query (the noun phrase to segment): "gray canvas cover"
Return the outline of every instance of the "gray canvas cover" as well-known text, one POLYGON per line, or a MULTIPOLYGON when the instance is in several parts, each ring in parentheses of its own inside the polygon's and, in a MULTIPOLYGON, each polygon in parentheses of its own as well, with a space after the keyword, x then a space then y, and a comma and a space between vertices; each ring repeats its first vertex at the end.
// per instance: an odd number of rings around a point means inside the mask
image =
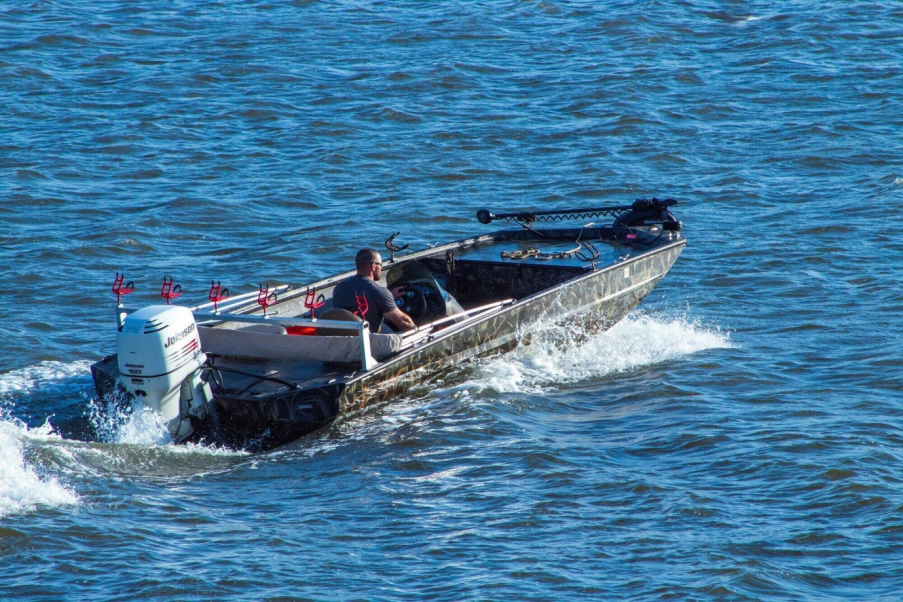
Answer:
MULTIPOLYGON (((247 329, 235 330, 224 328, 214 328, 198 326, 202 351, 226 357, 257 359, 295 360, 347 363, 359 362, 361 358, 360 336, 324 336, 290 335, 274 332, 261 332, 247 329)), ((399 351, 403 344, 402 336, 395 334, 370 333, 371 356, 378 361, 399 351)))

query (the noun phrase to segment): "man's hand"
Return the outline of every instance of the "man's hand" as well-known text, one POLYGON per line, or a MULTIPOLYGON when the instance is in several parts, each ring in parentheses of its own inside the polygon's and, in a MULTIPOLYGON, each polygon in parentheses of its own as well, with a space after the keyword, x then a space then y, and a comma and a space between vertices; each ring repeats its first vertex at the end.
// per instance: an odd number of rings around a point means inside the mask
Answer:
POLYGON ((405 290, 403 286, 400 286, 395 288, 390 291, 393 296, 393 298, 397 300, 400 297, 404 294, 405 290))
POLYGON ((400 330, 405 331, 413 330, 415 328, 415 324, 410 317, 399 309, 396 309, 383 315, 388 320, 400 330))

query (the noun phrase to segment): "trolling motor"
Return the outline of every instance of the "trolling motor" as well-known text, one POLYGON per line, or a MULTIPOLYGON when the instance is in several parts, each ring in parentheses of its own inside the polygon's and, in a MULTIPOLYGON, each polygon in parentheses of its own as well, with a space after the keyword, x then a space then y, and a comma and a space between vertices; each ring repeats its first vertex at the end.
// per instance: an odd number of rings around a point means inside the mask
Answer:
POLYGON ((630 206, 630 211, 620 216, 615 220, 614 227, 625 226, 629 228, 644 225, 648 222, 661 222, 663 231, 676 232, 681 230, 682 224, 674 217, 669 208, 677 204, 676 200, 670 199, 660 200, 654 197, 650 200, 640 198, 630 206))
POLYGON ((482 224, 489 224, 495 220, 515 221, 524 224, 531 224, 538 221, 546 221, 583 220, 605 216, 614 218, 616 227, 621 225, 629 227, 644 225, 647 221, 654 222, 661 222, 665 231, 679 231, 681 226, 668 209, 677 204, 677 200, 669 199, 660 200, 654 197, 650 199, 638 199, 632 205, 532 212, 526 211, 502 214, 495 214, 486 209, 477 210, 476 217, 482 224))

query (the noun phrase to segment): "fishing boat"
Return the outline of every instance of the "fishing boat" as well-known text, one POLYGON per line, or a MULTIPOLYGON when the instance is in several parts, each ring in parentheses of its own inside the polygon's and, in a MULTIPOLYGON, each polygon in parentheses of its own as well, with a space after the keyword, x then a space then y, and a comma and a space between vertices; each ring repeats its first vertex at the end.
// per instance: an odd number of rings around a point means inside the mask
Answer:
POLYGON ((484 209, 476 212, 479 223, 507 222, 517 226, 411 252, 395 243, 397 232, 384 243, 391 256, 383 261, 386 285, 406 291, 395 303, 417 324, 414 330, 371 332, 362 306, 356 312, 332 307, 332 293, 337 284, 356 273, 352 271, 304 285, 261 286, 259 291, 233 297, 217 282, 212 283, 206 304, 191 307, 171 304, 182 292, 166 277, 161 293, 167 304, 127 308, 122 299, 135 288, 118 273, 112 291, 117 295, 117 352, 91 366, 98 395, 115 395, 159 412, 175 442, 199 441, 251 450, 265 450, 293 441, 332 422, 337 416, 397 398, 412 387, 468 359, 512 350, 534 329, 582 319, 605 329, 625 317, 664 277, 685 246, 680 223, 670 211, 677 201, 652 198, 621 206, 496 214, 484 209))

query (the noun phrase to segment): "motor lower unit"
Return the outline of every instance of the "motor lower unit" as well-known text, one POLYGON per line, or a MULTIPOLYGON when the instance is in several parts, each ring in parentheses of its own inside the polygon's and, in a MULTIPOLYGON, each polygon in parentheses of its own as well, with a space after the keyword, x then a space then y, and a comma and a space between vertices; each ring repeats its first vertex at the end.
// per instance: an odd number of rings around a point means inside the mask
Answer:
POLYGON ((178 306, 156 305, 140 309, 128 315, 121 322, 117 336, 118 364, 122 385, 133 397, 133 402, 146 406, 160 413, 175 441, 180 441, 192 434, 191 416, 202 420, 212 408, 212 394, 208 384, 202 380, 202 369, 207 357, 201 350, 200 338, 191 309, 178 306))

